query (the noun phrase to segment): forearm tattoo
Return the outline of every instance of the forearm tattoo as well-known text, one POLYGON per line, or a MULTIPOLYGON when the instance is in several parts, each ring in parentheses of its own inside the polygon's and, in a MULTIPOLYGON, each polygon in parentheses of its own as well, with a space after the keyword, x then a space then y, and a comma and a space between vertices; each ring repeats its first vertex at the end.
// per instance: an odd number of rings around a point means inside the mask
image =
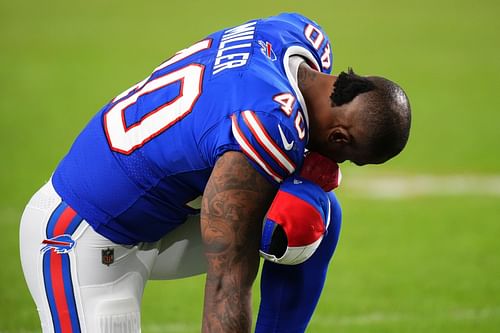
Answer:
POLYGON ((259 259, 258 251, 263 217, 274 195, 275 190, 265 179, 252 168, 241 153, 231 152, 225 154, 219 159, 206 187, 202 203, 201 219, 202 233, 208 265, 205 293, 203 324, 203 332, 251 332, 251 287, 258 271, 259 259))

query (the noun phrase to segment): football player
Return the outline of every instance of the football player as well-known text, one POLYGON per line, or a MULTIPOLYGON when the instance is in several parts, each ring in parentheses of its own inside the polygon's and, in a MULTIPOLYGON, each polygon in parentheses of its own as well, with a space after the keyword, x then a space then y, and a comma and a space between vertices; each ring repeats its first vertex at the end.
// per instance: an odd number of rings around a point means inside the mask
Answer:
POLYGON ((175 279, 206 272, 202 332, 248 332, 251 327, 251 288, 258 270, 260 252, 266 260, 261 279, 262 298, 256 328, 257 332, 304 332, 321 292, 327 267, 336 245, 340 223, 340 207, 331 189, 338 185, 339 175, 335 163, 349 160, 358 165, 384 162, 398 154, 407 142, 410 125, 410 106, 403 89, 382 77, 361 77, 350 70, 337 76, 330 75, 333 60, 329 38, 317 23, 298 14, 282 14, 274 17, 253 20, 212 34, 176 54, 155 68, 148 77, 114 98, 94 116, 80 134, 47 183, 30 200, 23 215, 20 230, 21 259, 26 280, 38 309, 44 332, 138 332, 140 328, 140 304, 145 284, 149 279, 175 279), (316 152, 304 161, 307 150, 316 152))

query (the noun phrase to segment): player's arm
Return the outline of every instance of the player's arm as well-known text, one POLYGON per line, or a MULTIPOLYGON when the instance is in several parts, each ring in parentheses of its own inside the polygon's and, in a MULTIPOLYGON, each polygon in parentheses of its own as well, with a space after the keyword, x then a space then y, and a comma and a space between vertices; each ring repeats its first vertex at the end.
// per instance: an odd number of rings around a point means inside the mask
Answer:
POLYGON ((251 289, 259 267, 259 244, 263 217, 276 191, 270 183, 250 165, 246 158, 242 153, 230 151, 221 156, 217 161, 206 187, 203 197, 201 215, 201 225, 206 257, 208 262, 203 317, 203 332, 251 332, 251 289))

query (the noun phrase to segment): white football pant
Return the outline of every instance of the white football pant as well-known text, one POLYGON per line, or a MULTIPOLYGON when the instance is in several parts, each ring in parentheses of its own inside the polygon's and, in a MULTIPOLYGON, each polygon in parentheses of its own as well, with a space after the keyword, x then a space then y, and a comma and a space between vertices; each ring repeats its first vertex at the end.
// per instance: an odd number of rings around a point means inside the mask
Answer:
POLYGON ((40 316, 43 332, 64 332, 119 333, 140 332, 140 315, 141 301, 146 281, 150 279, 164 280, 182 278, 206 272, 206 265, 201 238, 199 216, 191 216, 186 222, 157 242, 126 246, 116 244, 95 232, 91 226, 64 203, 49 182, 34 195, 26 207, 22 217, 20 229, 20 244, 21 258, 24 275, 40 316))

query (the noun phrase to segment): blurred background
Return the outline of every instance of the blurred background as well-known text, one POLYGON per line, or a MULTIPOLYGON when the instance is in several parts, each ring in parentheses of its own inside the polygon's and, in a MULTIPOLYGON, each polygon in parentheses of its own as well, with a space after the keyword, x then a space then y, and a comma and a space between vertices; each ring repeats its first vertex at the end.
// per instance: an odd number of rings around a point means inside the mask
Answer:
MULTIPOLYGON (((337 192, 343 206, 344 218, 340 243, 331 266, 323 295, 307 332, 500 332, 500 104, 499 100, 500 78, 500 2, 492 0, 350 1, 162 1, 86 0, 14 1, 0 0, 0 141, 2 149, 0 167, 0 229, 3 239, 0 243, 0 332, 40 332, 36 310, 24 282, 18 255, 18 224, 24 206, 36 189, 45 182, 76 136, 92 115, 111 98, 148 75, 157 64, 211 32, 252 19, 289 11, 300 12, 321 24, 332 41, 335 75, 351 66, 361 74, 383 75, 399 83, 408 92, 413 110, 413 127, 408 147, 400 156, 385 165, 360 167, 343 163, 344 182, 337 192)), ((203 280, 202 276, 179 281, 149 283, 144 293, 142 332, 200 332, 203 280)), ((256 287, 254 301, 257 308, 259 291, 256 287)))

